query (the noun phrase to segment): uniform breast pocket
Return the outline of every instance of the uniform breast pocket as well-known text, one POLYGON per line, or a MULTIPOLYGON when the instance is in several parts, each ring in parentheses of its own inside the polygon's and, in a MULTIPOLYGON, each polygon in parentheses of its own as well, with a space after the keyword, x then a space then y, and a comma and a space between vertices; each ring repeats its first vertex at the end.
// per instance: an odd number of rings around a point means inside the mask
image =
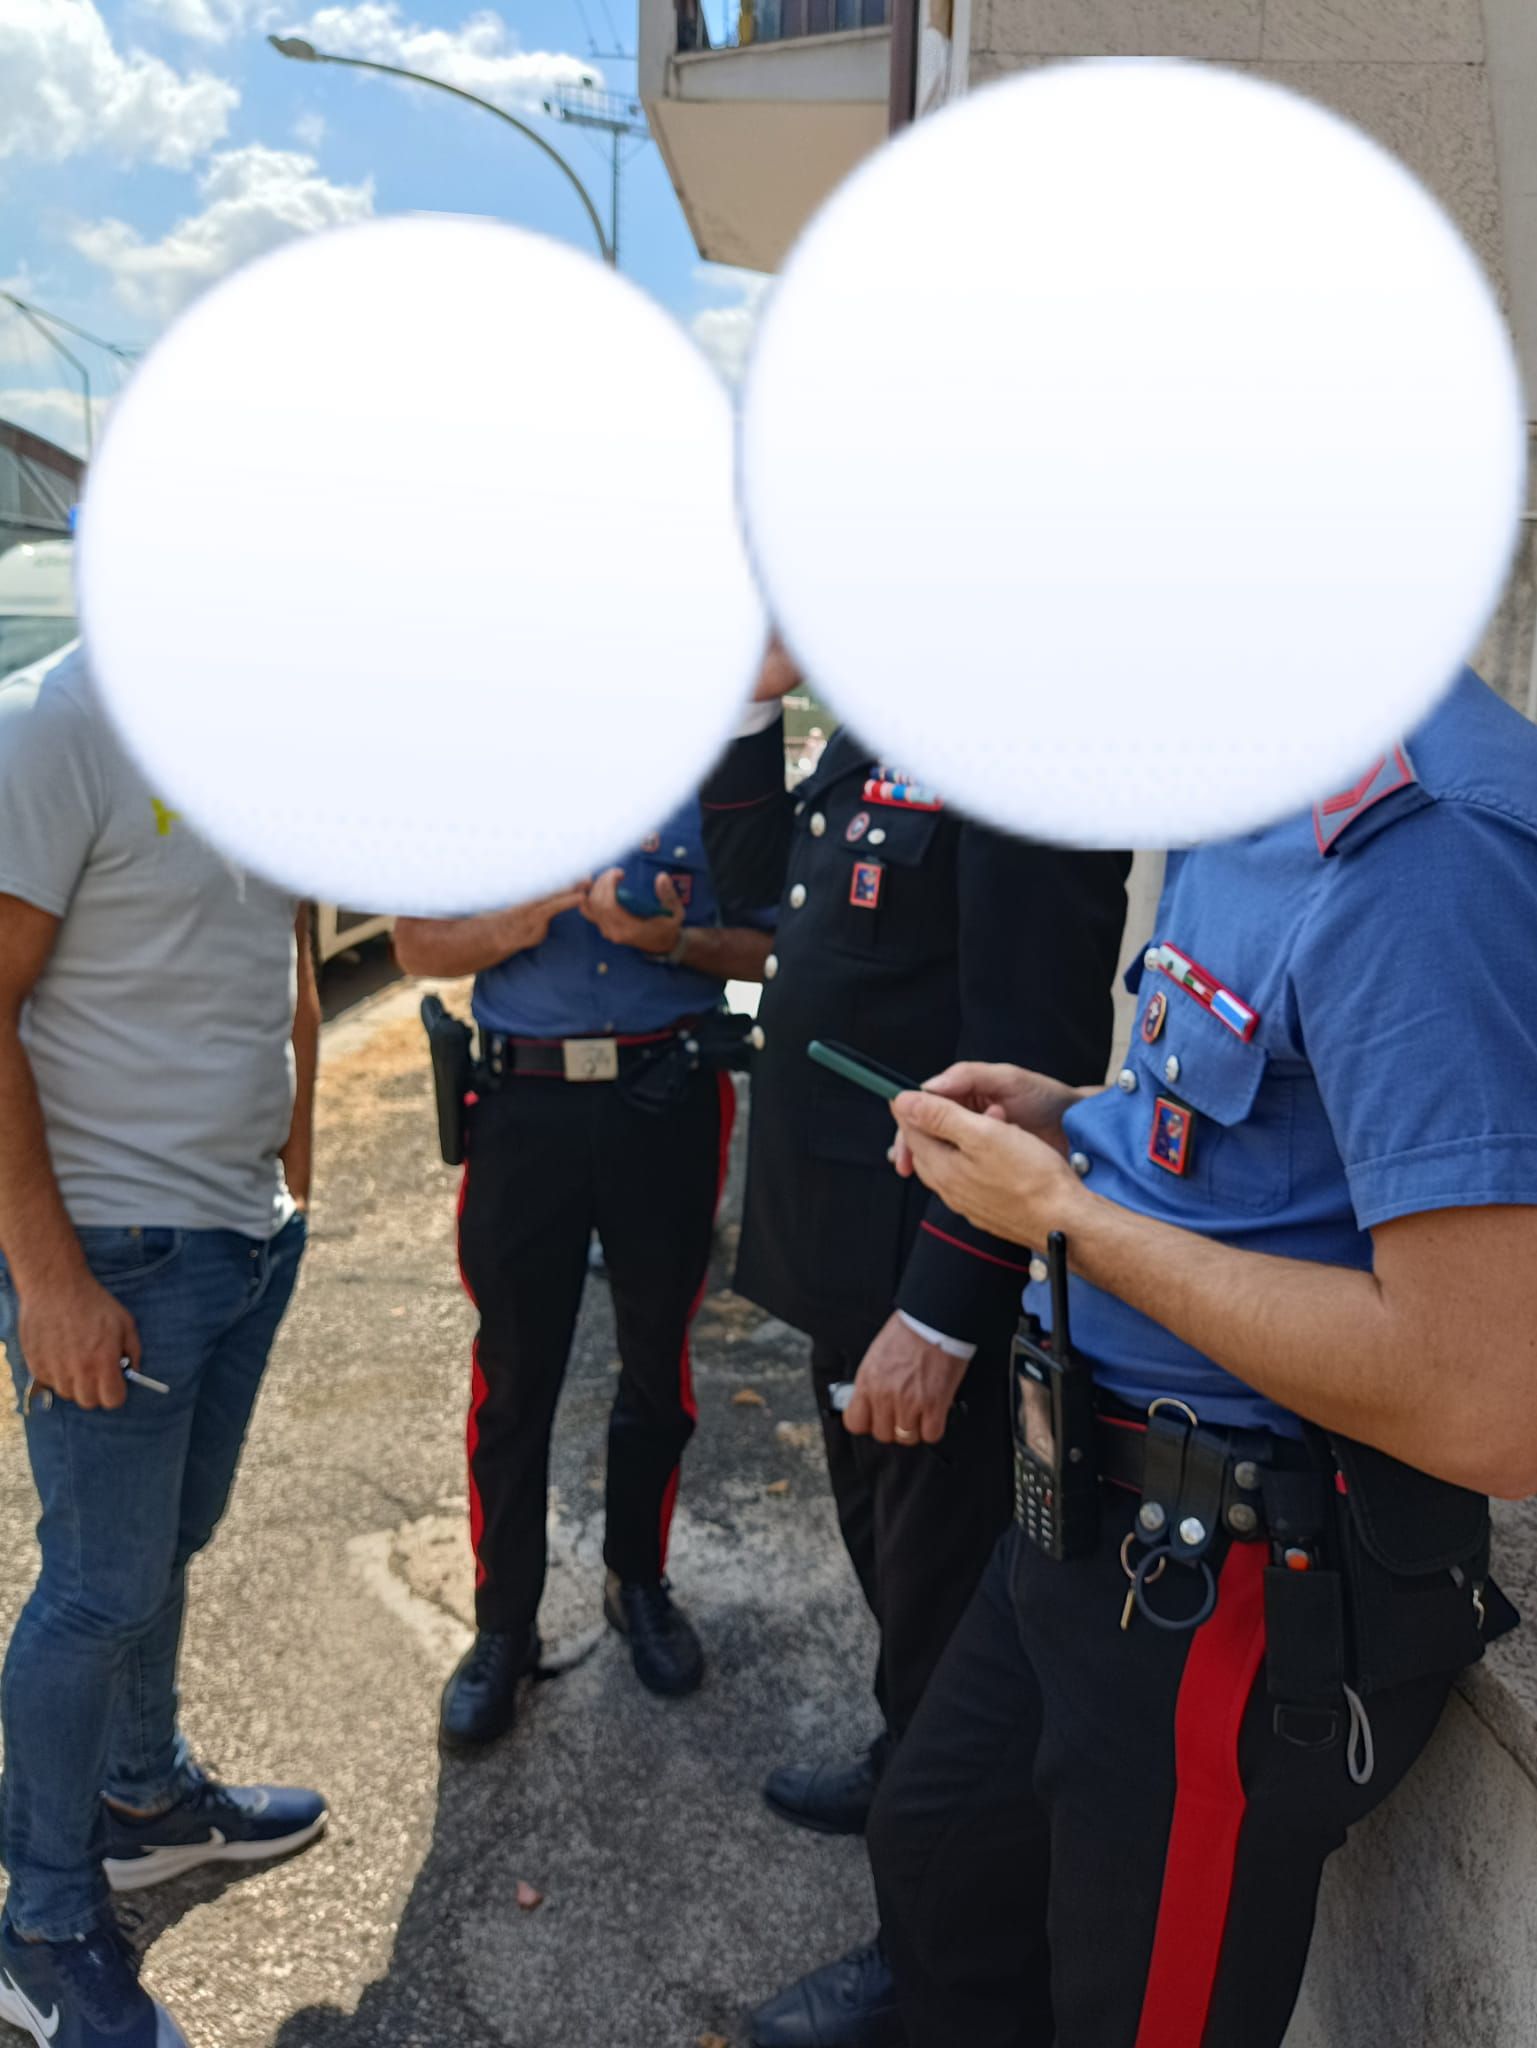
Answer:
POLYGON ((700 872, 693 857, 668 858, 671 849, 664 847, 659 853, 642 855, 633 859, 626 870, 625 885, 648 905, 658 901, 657 881, 662 875, 669 878, 686 915, 707 908, 702 897, 700 872))
MULTIPOLYGON (((834 884, 841 894, 839 930, 843 944, 852 952, 896 958, 906 951, 933 949, 934 918, 947 915, 947 892, 938 857, 940 814, 871 805, 855 815, 870 820, 854 840, 844 836, 834 884)), ((953 886, 948 892, 948 911, 953 922, 953 886)))
POLYGON ((1283 1206, 1291 1195, 1293 1082, 1273 1066, 1263 1046, 1254 1039, 1246 1043, 1193 998, 1161 978, 1149 976, 1133 1040, 1132 1068, 1147 1115, 1146 1173, 1184 1186, 1196 1207, 1222 1213, 1267 1214, 1283 1206))

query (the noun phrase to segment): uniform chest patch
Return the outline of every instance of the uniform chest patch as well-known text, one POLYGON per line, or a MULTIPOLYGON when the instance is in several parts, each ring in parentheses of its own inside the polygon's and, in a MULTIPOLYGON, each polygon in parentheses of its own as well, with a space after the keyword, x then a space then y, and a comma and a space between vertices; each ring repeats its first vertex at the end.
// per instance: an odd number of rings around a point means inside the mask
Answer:
POLYGON ((1193 1112, 1184 1105, 1168 1097, 1161 1096, 1156 1099, 1148 1152, 1149 1160, 1164 1170, 1182 1178, 1188 1171, 1190 1162, 1194 1120, 1193 1112))
POLYGON ((1162 1031, 1166 1020, 1168 1003, 1167 994, 1162 990, 1157 990, 1151 996, 1143 1013, 1140 1026, 1141 1035, 1144 1041, 1150 1044, 1156 1042, 1162 1031))
POLYGON ((849 899, 850 903, 857 907, 873 910, 878 906, 884 873, 883 863, 872 861, 861 861, 854 864, 849 899))
POLYGON ((861 840, 869 829, 871 820, 868 812, 862 810, 851 819, 846 829, 846 840, 852 844, 861 840))

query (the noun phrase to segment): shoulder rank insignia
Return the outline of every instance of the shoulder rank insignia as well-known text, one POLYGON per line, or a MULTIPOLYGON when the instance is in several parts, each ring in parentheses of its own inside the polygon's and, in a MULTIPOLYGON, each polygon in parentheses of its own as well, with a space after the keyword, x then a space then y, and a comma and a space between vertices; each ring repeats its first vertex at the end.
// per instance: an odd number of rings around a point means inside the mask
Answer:
POLYGON ((1406 748, 1400 744, 1385 755, 1352 787, 1325 799, 1314 808, 1313 816, 1316 838, 1320 855, 1329 855, 1344 832, 1359 818, 1384 799, 1418 780, 1406 748))

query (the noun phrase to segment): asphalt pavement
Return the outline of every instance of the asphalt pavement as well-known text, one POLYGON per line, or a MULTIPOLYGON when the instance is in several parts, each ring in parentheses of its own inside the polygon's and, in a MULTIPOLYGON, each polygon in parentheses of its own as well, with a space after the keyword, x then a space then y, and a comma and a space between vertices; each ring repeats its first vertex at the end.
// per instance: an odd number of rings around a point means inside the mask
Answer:
MULTIPOLYGON (((671 1574, 710 1658, 704 1689, 681 1703, 656 1700, 638 1688, 621 1641, 599 1627, 604 1426, 618 1363, 606 1286, 590 1280, 556 1429, 550 1511, 552 1570, 540 1626, 564 1672, 531 1688, 514 1733, 475 1760, 441 1762, 434 1743, 439 1689, 469 1636, 471 1601, 463 1442, 472 1316, 458 1283, 452 1238, 457 1175, 438 1161, 426 1061, 411 988, 385 985, 352 1005, 328 976, 316 1197, 307 1267, 275 1354, 226 1525, 194 1569, 183 1675, 185 1730, 220 1776, 319 1785, 333 1808, 327 1837, 291 1862, 233 1879, 208 1870, 123 1903, 152 1988, 176 2011, 194 2048, 492 2048, 742 2048, 746 2006, 869 1932, 874 1912, 862 1845, 799 1834, 766 1812, 758 1785, 774 1761, 853 1751, 873 1734, 873 1634, 835 1532, 801 1339, 725 1290, 739 1204, 742 1120, 712 1278, 694 1334, 700 1427, 686 1463, 671 1574)), ((0 1413, 0 1629, 7 1631, 35 1570, 33 1503, 18 1420, 0 1413)))

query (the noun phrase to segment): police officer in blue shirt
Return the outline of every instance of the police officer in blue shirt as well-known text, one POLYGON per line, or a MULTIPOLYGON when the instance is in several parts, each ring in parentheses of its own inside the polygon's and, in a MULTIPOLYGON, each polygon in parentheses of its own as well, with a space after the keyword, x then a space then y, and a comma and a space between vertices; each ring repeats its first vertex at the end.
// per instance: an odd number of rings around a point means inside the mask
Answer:
POLYGON ((446 1687, 439 1731, 448 1748, 489 1742, 512 1724, 518 1683, 538 1662, 536 1619, 546 1571, 546 1497, 551 1426, 579 1310, 591 1234, 598 1231, 611 1284, 622 1367, 608 1438, 605 1614, 629 1639, 637 1675, 650 1690, 675 1696, 698 1686, 704 1664, 696 1634, 669 1597, 666 1550, 682 1452, 695 1424, 687 1332, 704 1283, 735 1103, 729 1073, 715 1069, 707 1050, 727 979, 759 979, 769 942, 762 918, 717 901, 702 846, 699 804, 690 800, 620 865, 564 894, 502 912, 451 920, 400 919, 395 952, 409 973, 475 976, 473 1004, 482 1049, 459 1213, 460 1271, 479 1313, 468 1433, 471 1530, 477 1565, 476 1640, 446 1687))
POLYGON ((1016 1384, 1020 1523, 1002 1544, 881 1787, 868 1831, 884 1922, 912 2048, 1275 2048, 1285 2034, 1306 1959, 1321 1868, 1349 1827, 1391 1792, 1433 1731, 1452 1677, 1513 1617, 1488 1578, 1488 1494, 1526 1495, 1537 1482, 1537 732, 1467 671, 1420 731, 1308 817, 1171 857, 1156 933, 1131 978, 1140 1002, 1125 1065, 1107 1091, 1072 1090, 1015 1068, 958 1067, 897 1104, 899 1160, 977 1226, 1036 1249, 1065 1238, 1069 1335, 1039 1283, 1030 1288, 1016 1384), (1074 1485, 1091 1458, 1099 1485, 1074 1485))

